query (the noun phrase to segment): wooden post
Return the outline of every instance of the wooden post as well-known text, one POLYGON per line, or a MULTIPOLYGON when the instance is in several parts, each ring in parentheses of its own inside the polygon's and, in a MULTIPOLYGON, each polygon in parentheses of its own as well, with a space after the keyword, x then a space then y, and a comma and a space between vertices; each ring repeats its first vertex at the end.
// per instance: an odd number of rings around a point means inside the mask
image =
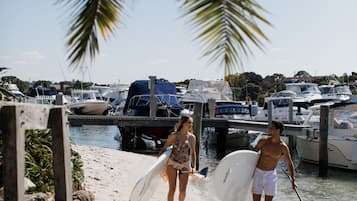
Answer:
POLYGON ((319 176, 322 177, 326 177, 328 174, 328 140, 329 120, 329 106, 323 105, 321 106, 320 107, 320 128, 319 147, 319 176))
POLYGON ((272 115, 273 105, 273 101, 272 100, 268 100, 268 104, 267 102, 268 106, 268 127, 271 126, 272 122, 272 115))
POLYGON ((155 116, 156 118, 157 105, 157 101, 155 95, 155 86, 156 76, 149 76, 150 81, 149 85, 150 93, 150 117, 154 118, 155 116))
POLYGON ((1 121, 1 129, 3 132, 4 139, 3 156, 3 160, 4 172, 3 176, 4 186, 4 201, 20 201, 24 200, 24 195, 25 191, 24 186, 24 180, 25 172, 24 174, 25 154, 25 130, 23 127, 23 122, 20 121, 20 117, 23 111, 15 106, 5 106, 1 108, 0 117, 1 121))
POLYGON ((55 105, 63 105, 64 104, 63 101, 63 93, 61 92, 57 94, 56 97, 55 101, 55 105))
POLYGON ((50 115, 48 120, 49 122, 49 126, 52 130, 53 142, 53 162, 55 178, 55 200, 62 201, 72 201, 72 177, 70 160, 71 156, 69 138, 66 125, 67 123, 67 118, 65 118, 65 111, 63 107, 53 108, 50 111, 50 115))
POLYGON ((208 99, 209 116, 209 118, 215 118, 216 101, 215 99, 208 99))
POLYGON ((194 107, 193 118, 194 123, 193 128, 194 135, 196 136, 196 168, 198 171, 199 167, 199 160, 200 152, 199 154, 200 148, 201 137, 202 129, 202 116, 203 104, 201 103, 195 103, 194 107))
POLYGON ((216 128, 218 134, 217 135, 217 143, 216 147, 217 157, 220 159, 224 157, 226 152, 226 136, 228 132, 228 128, 216 128))
POLYGON ((289 111, 288 122, 291 123, 293 122, 293 100, 291 99, 289 99, 289 111))

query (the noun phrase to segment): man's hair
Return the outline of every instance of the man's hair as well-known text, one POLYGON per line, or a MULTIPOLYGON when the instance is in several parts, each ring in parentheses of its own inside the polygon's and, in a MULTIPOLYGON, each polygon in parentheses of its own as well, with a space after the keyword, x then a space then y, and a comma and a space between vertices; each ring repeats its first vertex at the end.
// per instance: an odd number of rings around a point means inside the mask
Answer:
POLYGON ((275 128, 280 130, 280 134, 283 132, 284 128, 284 124, 282 122, 278 121, 272 121, 272 126, 273 124, 275 128))

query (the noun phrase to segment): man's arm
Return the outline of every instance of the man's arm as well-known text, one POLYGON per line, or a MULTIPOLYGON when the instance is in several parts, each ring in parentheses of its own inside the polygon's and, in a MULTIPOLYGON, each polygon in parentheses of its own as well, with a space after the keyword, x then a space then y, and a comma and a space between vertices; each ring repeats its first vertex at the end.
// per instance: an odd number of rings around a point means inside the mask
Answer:
POLYGON ((254 147, 253 148, 254 151, 259 151, 263 146, 266 142, 267 140, 267 138, 261 138, 258 142, 256 146, 254 147))
POLYGON ((290 152, 288 147, 284 142, 283 146, 283 150, 284 158, 288 166, 289 171, 291 176, 291 181, 292 187, 294 190, 297 186, 295 180, 295 170, 294 165, 291 158, 290 152))

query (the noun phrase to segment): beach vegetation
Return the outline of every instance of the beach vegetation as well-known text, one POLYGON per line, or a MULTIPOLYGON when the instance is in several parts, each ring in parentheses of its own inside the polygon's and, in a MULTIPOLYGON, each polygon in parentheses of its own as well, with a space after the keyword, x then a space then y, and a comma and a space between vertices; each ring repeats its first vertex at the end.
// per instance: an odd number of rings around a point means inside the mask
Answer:
MULTIPOLYGON (((35 187, 32 187, 27 190, 28 193, 37 192, 54 192, 54 174, 53 163, 52 140, 52 136, 50 128, 45 130, 27 130, 25 133, 25 176, 32 181, 35 185, 35 187)), ((73 191, 83 190, 84 175, 83 170, 83 164, 81 158, 79 154, 71 149, 72 180, 73 191)), ((3 136, 0 130, 0 150, 4 150, 3 149, 3 136)), ((0 153, 0 164, 4 164, 3 163, 2 151, 0 153)), ((3 184, 3 178, 1 173, 0 176, 0 184, 3 184)), ((3 172, 1 167, 0 172, 3 172)))

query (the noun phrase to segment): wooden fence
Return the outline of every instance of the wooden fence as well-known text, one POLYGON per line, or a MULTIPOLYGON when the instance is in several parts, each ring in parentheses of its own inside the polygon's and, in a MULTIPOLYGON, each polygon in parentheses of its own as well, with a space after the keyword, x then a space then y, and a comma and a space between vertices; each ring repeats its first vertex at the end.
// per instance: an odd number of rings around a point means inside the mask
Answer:
POLYGON ((0 102, 0 128, 2 132, 4 142, 3 153, 3 159, 4 201, 23 201, 25 192, 24 186, 25 168, 25 130, 44 129, 50 128, 52 130, 53 140, 53 162, 55 178, 55 201, 72 201, 72 177, 70 161, 71 154, 68 130, 66 127, 67 123, 67 119, 64 108, 60 106, 50 106, 35 104, 4 102, 0 102))

